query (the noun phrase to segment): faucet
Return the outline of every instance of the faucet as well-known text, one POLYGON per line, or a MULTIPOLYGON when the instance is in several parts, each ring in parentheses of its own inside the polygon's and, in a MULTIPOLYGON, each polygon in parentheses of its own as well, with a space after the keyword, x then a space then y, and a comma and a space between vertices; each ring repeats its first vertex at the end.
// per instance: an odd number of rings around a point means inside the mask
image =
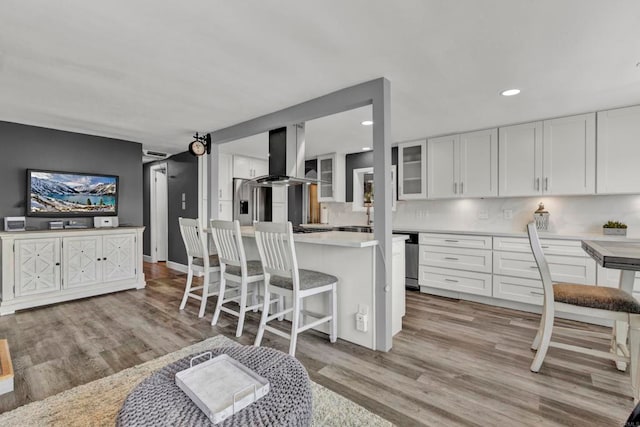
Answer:
POLYGON ((373 221, 371 218, 372 214, 371 209, 371 207, 369 203, 367 203, 366 208, 367 221, 366 225, 368 226, 372 226, 373 225, 373 221))

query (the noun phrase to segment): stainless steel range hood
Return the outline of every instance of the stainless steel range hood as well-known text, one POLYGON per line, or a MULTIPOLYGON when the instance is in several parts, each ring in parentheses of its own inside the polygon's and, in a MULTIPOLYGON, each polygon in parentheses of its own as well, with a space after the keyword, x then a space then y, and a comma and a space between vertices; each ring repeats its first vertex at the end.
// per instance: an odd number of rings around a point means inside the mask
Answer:
POLYGON ((287 176, 285 175, 267 175, 252 179, 247 181, 246 184, 255 186, 264 187, 273 187, 292 186, 305 185, 318 184, 322 182, 320 180, 287 176))

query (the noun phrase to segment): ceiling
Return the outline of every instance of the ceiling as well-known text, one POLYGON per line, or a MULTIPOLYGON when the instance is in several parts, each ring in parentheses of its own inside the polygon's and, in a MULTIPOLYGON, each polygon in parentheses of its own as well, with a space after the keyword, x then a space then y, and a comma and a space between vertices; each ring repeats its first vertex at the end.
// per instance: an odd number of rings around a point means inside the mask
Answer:
POLYGON ((216 0, 192 0, 188 2, 161 0, 64 1, 36 0, 3 0, 0 4, 0 120, 43 126, 142 142, 148 148, 173 152, 184 151, 193 133, 223 128, 355 84, 383 76, 391 81, 392 136, 395 142, 428 136, 640 103, 640 16, 639 0, 602 1, 598 0, 404 0, 396 3, 385 0, 250 0, 239 2, 216 0), (497 95, 501 90, 513 87, 523 89, 519 96, 508 98, 497 95))

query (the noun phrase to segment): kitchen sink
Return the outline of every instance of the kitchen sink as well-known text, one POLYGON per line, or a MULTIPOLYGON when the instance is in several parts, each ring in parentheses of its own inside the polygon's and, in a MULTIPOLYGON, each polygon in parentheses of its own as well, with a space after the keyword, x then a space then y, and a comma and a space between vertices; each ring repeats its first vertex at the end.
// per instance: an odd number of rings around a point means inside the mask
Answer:
POLYGON ((369 233, 373 233, 373 228, 369 226, 339 226, 334 228, 335 231, 357 232, 369 233))

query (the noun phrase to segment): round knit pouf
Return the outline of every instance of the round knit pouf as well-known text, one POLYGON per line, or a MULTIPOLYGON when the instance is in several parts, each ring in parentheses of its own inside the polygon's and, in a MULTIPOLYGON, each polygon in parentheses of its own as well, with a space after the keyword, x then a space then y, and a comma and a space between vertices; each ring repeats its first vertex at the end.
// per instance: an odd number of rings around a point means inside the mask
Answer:
MULTIPOLYGON (((282 352, 270 348, 247 346, 234 346, 210 349, 214 356, 227 354, 269 381, 271 389, 267 395, 222 422, 219 426, 310 426, 312 417, 312 397, 309 377, 304 367, 294 358, 282 352)), ((137 386, 128 396, 118 414, 116 422, 116 426, 208 426, 213 425, 207 417, 175 383, 175 374, 188 368, 192 357, 203 352, 199 352, 169 365, 157 371, 137 386)))

